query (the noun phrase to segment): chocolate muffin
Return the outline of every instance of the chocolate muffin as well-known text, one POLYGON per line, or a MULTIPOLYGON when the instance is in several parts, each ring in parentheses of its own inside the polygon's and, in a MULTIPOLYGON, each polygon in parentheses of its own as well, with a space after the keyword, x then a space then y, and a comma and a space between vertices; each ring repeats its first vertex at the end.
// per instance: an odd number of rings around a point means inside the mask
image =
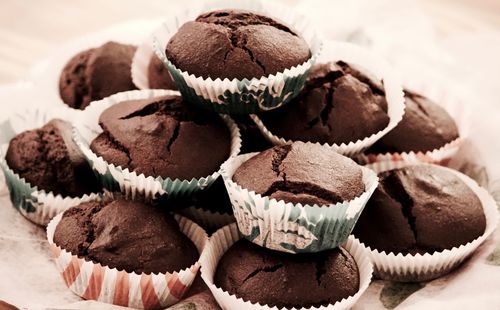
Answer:
POLYGON ((309 47, 305 40, 288 27, 271 18, 246 11, 236 10, 222 10, 205 13, 197 17, 195 21, 186 22, 169 41, 166 47, 166 56, 177 68, 203 78, 219 79, 248 79, 271 75, 306 62, 311 56, 309 47))
POLYGON ((205 177, 219 170, 220 165, 229 157, 231 145, 230 131, 222 119, 216 113, 202 112, 188 107, 180 96, 164 96, 150 99, 121 102, 106 109, 99 118, 99 123, 104 131, 94 139, 90 146, 91 150, 108 162, 136 172, 148 176, 176 179, 188 179, 205 177))
POLYGON ((361 168, 352 160, 337 153, 332 149, 313 144, 297 143, 274 147, 258 154, 243 163, 236 171, 233 176, 233 181, 242 187, 255 192, 264 196, 293 203, 325 205, 351 200, 361 195, 365 190, 361 168))
POLYGON ((424 152, 440 148, 446 144, 458 138, 459 134, 457 126, 454 120, 444 109, 434 102, 421 95, 405 90, 405 113, 400 123, 393 129, 373 145, 366 153, 372 153, 417 152, 419 151, 424 152))
POLYGON ((153 55, 150 62, 148 66, 148 76, 149 88, 154 89, 166 89, 175 90, 177 89, 176 85, 171 76, 168 70, 160 59, 154 55, 153 55))
POLYGON ((287 308, 319 307, 334 303, 357 293, 360 281, 358 268, 354 259, 349 253, 342 248, 337 248, 317 253, 297 254, 284 253, 267 249, 256 245, 245 239, 240 239, 223 255, 217 267, 214 280, 216 286, 231 294, 250 302, 264 304, 270 307, 287 308))
POLYGON ((40 190, 64 196, 78 197, 91 193, 100 192, 99 184, 91 168, 83 155, 72 139, 72 127, 70 123, 57 119, 53 119, 41 128, 23 132, 15 136, 10 142, 5 158, 9 167, 22 178, 40 190))
POLYGON ((384 129, 389 124, 389 117, 387 113, 387 103, 382 85, 378 82, 343 62, 317 64, 312 67, 304 88, 298 96, 282 108, 258 114, 264 124, 273 134, 285 139, 295 141, 305 141, 333 144, 347 143, 368 137, 384 129))
POLYGON ((431 253, 463 245, 479 237, 484 233, 486 226, 486 221, 482 205, 479 199, 471 189, 453 173, 438 167, 425 165, 416 165, 379 173, 380 182, 378 187, 367 204, 352 233, 366 245, 379 251, 408 254, 425 253, 431 253))
POLYGON ((63 101, 69 106, 76 109, 83 109, 90 104, 91 101, 99 100, 118 92, 136 89, 131 78, 131 62, 136 49, 136 46, 122 44, 114 42, 109 42, 97 48, 92 48, 81 52, 76 55, 67 63, 62 72, 60 77, 59 86, 60 95, 63 101))
POLYGON ((175 219, 163 209, 152 207, 141 202, 107 197, 103 201, 84 203, 65 211, 60 222, 55 229, 54 238, 55 244, 77 256, 85 258, 109 267, 136 273, 162 273, 178 271, 189 267, 197 261, 199 256, 197 249, 191 240, 181 232, 175 219))
POLYGON ((244 153, 259 152, 272 147, 272 145, 262 134, 253 120, 247 115, 231 115, 232 119, 236 122, 240 130, 242 142, 241 153, 244 154, 244 153))

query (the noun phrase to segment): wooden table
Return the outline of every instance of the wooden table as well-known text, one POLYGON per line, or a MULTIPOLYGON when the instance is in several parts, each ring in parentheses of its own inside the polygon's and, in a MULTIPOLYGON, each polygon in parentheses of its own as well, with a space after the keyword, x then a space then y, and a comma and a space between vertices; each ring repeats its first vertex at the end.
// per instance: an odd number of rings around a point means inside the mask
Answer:
MULTIPOLYGON (((0 6, 0 84, 14 82, 25 76, 30 67, 50 54, 66 41, 72 38, 107 27, 113 24, 139 18, 150 18, 168 15, 170 9, 180 6, 189 6, 195 0, 186 0, 174 3, 163 0, 150 0, 146 1, 132 0, 109 0, 105 1, 91 0, 80 0, 64 1, 50 0, 38 1, 2 0, 0 6)), ((439 34, 445 36, 459 32, 482 30, 500 30, 500 0, 417 0, 432 19, 439 34)), ((298 0, 281 0, 286 3, 294 3, 298 0)))

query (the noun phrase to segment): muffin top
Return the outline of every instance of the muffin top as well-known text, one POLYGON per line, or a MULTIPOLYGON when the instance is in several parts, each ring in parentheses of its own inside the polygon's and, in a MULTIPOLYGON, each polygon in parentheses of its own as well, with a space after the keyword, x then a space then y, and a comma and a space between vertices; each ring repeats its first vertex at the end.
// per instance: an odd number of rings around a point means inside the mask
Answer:
POLYGON ((127 101, 116 104, 104 110, 99 119, 99 123, 104 131, 92 141, 90 147, 94 153, 102 157, 109 163, 132 170, 139 174, 157 177, 187 179, 205 177, 219 170, 220 165, 229 157, 231 144, 230 131, 222 119, 216 114, 204 111, 200 113, 197 109, 189 108, 180 96, 163 96, 150 99, 127 101))
POLYGON ((458 138, 459 134, 458 129, 453 119, 444 109, 434 102, 421 95, 405 90, 405 113, 400 123, 392 130, 373 145, 366 153, 408 152, 412 151, 416 152, 420 151, 425 152, 440 148, 446 144, 458 138))
POLYGON ((217 286, 229 293, 250 302, 264 304, 270 307, 286 308, 319 307, 334 303, 355 294, 359 288, 359 273, 357 265, 354 259, 348 252, 341 248, 337 248, 317 253, 297 254, 284 253, 267 249, 256 245, 245 239, 240 239, 225 253, 219 262, 215 275, 214 281, 217 286))
POLYGON ((351 159, 336 153, 333 149, 314 144, 308 144, 297 142, 296 143, 273 147, 258 154, 243 163, 236 171, 233 176, 233 181, 242 187, 261 195, 287 202, 314 205, 326 205, 351 200, 361 195, 365 190, 361 168, 351 159))
POLYGON ((288 27, 270 18, 247 11, 235 10, 221 10, 206 13, 197 17, 195 21, 186 22, 169 41, 166 47, 166 56, 178 69, 205 78, 248 79, 271 75, 305 62, 312 56, 305 40, 288 27))
POLYGON ((109 42, 97 48, 88 49, 77 54, 66 64, 61 74, 59 84, 59 89, 62 100, 69 106, 76 109, 83 109, 90 104, 91 101, 99 100, 118 92, 136 89, 131 78, 131 62, 136 49, 136 46, 122 44, 114 42, 109 42))
POLYGON ((258 114, 265 125, 273 134, 285 139, 295 141, 305 141, 333 144, 346 143, 362 139, 383 130, 389 124, 389 117, 387 113, 387 104, 383 88, 380 83, 343 62, 314 64, 309 75, 304 88, 298 96, 282 108, 258 114))
POLYGON ((474 192, 461 180, 453 173, 438 167, 425 165, 417 165, 383 172, 379 174, 380 182, 378 187, 367 204, 352 233, 366 245, 379 251, 410 254, 440 251, 463 245, 479 237, 484 233, 486 226, 486 221, 481 202, 474 192))
POLYGON ((57 119, 53 119, 41 128, 23 132, 15 136, 10 142, 5 158, 9 167, 22 178, 40 190, 64 196, 78 197, 83 195, 101 191, 97 181, 91 168, 83 155, 72 139, 72 127, 70 123, 57 119))
POLYGON ((177 87, 168 70, 160 59, 154 55, 153 55, 148 66, 148 76, 149 88, 154 89, 164 89, 177 90, 177 87))
POLYGON ((55 230, 54 239, 55 244, 77 256, 85 258, 109 267, 136 273, 162 273, 178 271, 189 267, 197 261, 199 256, 197 249, 191 240, 181 232, 175 219, 167 211, 136 201, 125 200, 119 197, 113 199, 106 197, 103 201, 84 203, 66 210, 55 230))

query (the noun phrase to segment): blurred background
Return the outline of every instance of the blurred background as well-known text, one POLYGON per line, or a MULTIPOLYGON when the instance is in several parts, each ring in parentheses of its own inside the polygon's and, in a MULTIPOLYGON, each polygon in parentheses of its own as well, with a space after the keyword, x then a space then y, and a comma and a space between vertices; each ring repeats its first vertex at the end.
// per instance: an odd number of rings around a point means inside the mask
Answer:
MULTIPOLYGON (((178 9, 181 5, 185 7, 196 2, 188 0, 180 1, 152 0, 147 1, 131 0, 109 0, 105 1, 85 0, 60 1, 55 0, 0 0, 0 83, 11 83, 23 78, 34 64, 47 57, 68 40, 120 23, 134 19, 146 19, 166 16, 178 9)), ((388 39, 418 42, 411 29, 416 28, 423 30, 432 26, 432 34, 439 42, 454 38, 458 35, 477 34, 496 31, 500 31, 500 0, 403 0, 385 1, 379 0, 317 1, 283 0, 279 1, 296 8, 313 17, 322 16, 316 21, 323 23, 322 27, 328 37, 342 39, 352 39, 353 29, 366 22, 366 16, 361 14, 373 9, 373 13, 367 14, 375 19, 380 13, 380 20, 386 23, 388 18, 382 17, 392 13, 405 16, 407 36, 402 38, 387 32, 388 39), (384 11, 375 9, 383 5, 384 11)))

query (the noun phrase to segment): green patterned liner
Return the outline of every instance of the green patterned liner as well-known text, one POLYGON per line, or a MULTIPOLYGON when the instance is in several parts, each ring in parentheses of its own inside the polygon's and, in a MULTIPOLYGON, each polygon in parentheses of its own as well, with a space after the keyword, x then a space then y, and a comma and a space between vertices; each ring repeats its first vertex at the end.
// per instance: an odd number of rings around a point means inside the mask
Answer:
POLYGON ((259 1, 223 1, 216 4, 189 10, 165 21, 153 34, 153 50, 170 72, 179 90, 187 100, 204 108, 213 110, 222 113, 246 114, 269 110, 277 108, 288 102, 298 94, 302 88, 307 77, 309 70, 316 60, 320 53, 322 44, 320 39, 306 17, 298 14, 286 7, 278 6, 268 2, 264 4, 259 1), (273 17, 279 20, 283 21, 303 37, 309 45, 311 50, 311 58, 303 63, 272 75, 256 78, 239 80, 235 79, 215 79, 199 77, 179 69, 167 59, 164 49, 169 40, 185 22, 194 20, 199 14, 217 8, 231 8, 247 10, 273 17))
MULTIPOLYGON (((371 135, 355 141, 351 141, 347 143, 335 144, 324 143, 323 145, 333 148, 339 153, 348 156, 352 156, 360 153, 364 150, 368 148, 390 131, 402 120, 405 108, 403 92, 400 81, 390 69, 389 64, 359 47, 349 43, 343 42, 325 41, 324 49, 318 60, 319 63, 325 63, 333 61, 343 61, 358 67, 364 72, 368 72, 383 82, 388 108, 389 122, 385 128, 371 135)), ((278 136, 271 132, 257 115, 251 115, 251 117, 265 138, 274 145, 281 145, 294 142, 278 136)))
MULTIPOLYGON (((386 280, 402 282, 413 282, 428 281, 442 276, 450 272, 456 268, 480 246, 495 230, 498 224, 499 216, 496 202, 486 189, 479 186, 474 180, 463 174, 452 169, 436 165, 431 166, 448 171, 454 174, 467 184, 479 198, 482 204, 486 219, 486 228, 484 234, 467 244, 437 252, 413 255, 409 254, 393 253, 380 252, 365 245, 357 238, 353 239, 355 243, 363 248, 373 263, 375 268, 375 275, 380 278, 386 280)), ((391 167, 385 162, 379 162, 366 166, 377 172, 379 172, 401 167, 400 163, 396 163, 391 167)))
MULTIPOLYGON (((249 302, 230 294, 218 287, 214 283, 214 278, 218 263, 225 252, 236 242, 242 237, 238 230, 237 224, 233 223, 222 228, 215 232, 210 239, 200 260, 201 264, 201 276, 207 285, 220 306, 224 309, 253 310, 261 309, 262 310, 276 310, 279 308, 249 302)), ((306 308, 312 310, 330 310, 349 309, 356 303, 369 286, 372 278, 373 266, 363 249, 359 245, 354 243, 354 239, 352 235, 342 247, 352 255, 357 265, 359 272, 359 289, 357 293, 332 304, 325 306, 306 308)), ((298 310, 296 307, 291 310, 298 310)))
POLYGON ((293 204, 269 198, 243 188, 239 185, 232 181, 232 177, 237 168, 244 162, 258 153, 251 153, 235 157, 221 167, 221 171, 233 208, 240 232, 249 240, 261 246, 280 251, 296 253, 318 252, 336 247, 346 241, 359 217, 366 203, 378 184, 378 178, 372 170, 361 167, 366 191, 360 196, 353 200, 325 206, 293 204))
POLYGON ((64 211, 71 207, 84 202, 100 199, 101 195, 98 193, 94 193, 80 197, 64 197, 59 194, 54 195, 54 193, 41 190, 27 182, 11 169, 8 165, 5 159, 6 150, 11 139, 16 135, 24 131, 41 127, 55 117, 69 121, 73 120, 73 112, 65 108, 57 108, 45 111, 38 109, 31 109, 23 112, 13 114, 6 120, 0 124, 0 143, 2 147, 0 151, 0 166, 4 174, 9 191, 11 200, 14 207, 29 220, 40 225, 47 225, 50 220, 59 213, 64 211))
MULTIPOLYGON (((138 175, 133 171, 107 162, 101 157, 92 152, 88 143, 103 131, 98 124, 98 119, 102 111, 115 104, 126 101, 145 99, 167 95, 179 95, 179 92, 168 90, 135 90, 116 94, 98 101, 92 102, 84 111, 80 121, 75 123, 75 127, 73 130, 73 139, 82 151, 105 188, 111 190, 119 190, 127 196, 133 199, 140 198, 149 201, 155 200, 159 198, 188 196, 194 192, 207 187, 211 185, 219 175, 219 171, 215 171, 212 175, 200 178, 194 178, 190 180, 185 180, 148 176, 142 174, 138 175)), ((241 141, 239 129, 232 119, 225 115, 221 115, 228 127, 231 133, 231 146, 230 157, 235 156, 239 153, 241 146, 241 141)))

